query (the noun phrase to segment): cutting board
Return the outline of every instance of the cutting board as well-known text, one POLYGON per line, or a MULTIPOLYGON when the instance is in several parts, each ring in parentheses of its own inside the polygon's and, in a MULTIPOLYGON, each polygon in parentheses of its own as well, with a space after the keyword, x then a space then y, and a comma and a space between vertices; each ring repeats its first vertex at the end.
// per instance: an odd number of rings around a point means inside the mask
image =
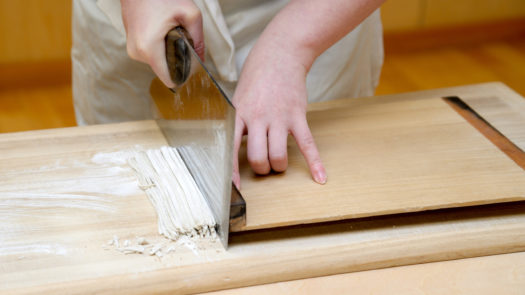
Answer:
MULTIPOLYGON (((289 167, 286 172, 263 177, 254 175, 246 161, 245 149, 241 149, 241 192, 247 203, 247 224, 232 227, 231 231, 239 231, 345 219, 455 207, 525 200, 525 171, 521 168, 455 111, 443 99, 439 98, 373 98, 344 100, 340 107, 314 110, 308 113, 309 122, 329 177, 327 184, 319 185, 312 181, 304 159, 291 137, 289 143, 289 167)), ((0 194, 9 199, 9 192, 65 192, 71 193, 90 185, 97 190, 104 186, 106 190, 102 195, 118 195, 119 190, 135 190, 134 194, 145 200, 133 181, 133 175, 123 160, 116 165, 110 161, 111 153, 125 153, 135 150, 159 147, 167 144, 154 120, 115 124, 7 134, 0 139, 2 152, 2 173, 8 177, 0 180, 0 194), (97 178, 82 179, 85 174, 92 173, 90 169, 104 172, 97 178), (127 173, 102 174, 118 168, 127 173), (122 174, 129 180, 118 186, 122 174), (107 157, 106 162, 96 160, 107 157)))
MULTIPOLYGON (((380 215, 521 200, 525 200, 525 171, 454 110, 441 98, 420 99, 408 98, 391 99, 387 98, 370 98, 358 100, 348 100, 336 108, 319 109, 308 112, 308 119, 328 175, 328 182, 324 185, 319 185, 310 180, 308 169, 299 150, 293 141, 289 140, 289 168, 285 173, 272 175, 268 177, 256 177, 245 161, 241 167, 242 193, 247 203, 247 222, 245 227, 234 228, 235 231, 380 215)), ((525 133, 525 126, 520 133, 525 133)))
MULTIPOLYGON (((61 291, 68 293, 123 291, 129 293, 174 291, 194 292, 396 265, 516 251, 525 249, 525 210, 522 203, 494 209, 474 209, 480 216, 460 211, 443 216, 439 213, 378 217, 380 221, 358 219, 343 222, 233 235, 229 251, 211 248, 197 252, 185 246, 163 259, 145 255, 125 255, 109 247, 107 242, 117 236, 121 240, 144 237, 150 241, 158 239, 155 214, 145 195, 138 187, 134 175, 124 159, 132 150, 160 147, 166 144, 154 120, 116 124, 5 134, 0 137, 0 290, 19 292, 61 291)), ((310 123, 328 172, 329 182, 323 186, 313 183, 294 144, 290 143, 290 169, 285 173, 262 178, 254 176, 244 162, 242 168, 242 191, 248 207, 247 225, 242 230, 329 221, 386 214, 522 200, 525 195, 525 176, 522 169, 453 110, 435 92, 430 95, 413 95, 333 101, 312 106, 309 116, 310 123)), ((520 111, 514 119, 503 124, 512 138, 520 138, 520 111)), ((494 87, 491 93, 508 106, 507 97, 496 95, 501 87, 494 87)), ((488 92, 482 87, 466 89, 479 95, 488 92)), ((505 111, 515 114, 517 109, 506 107, 505 111)), ((502 120, 493 120, 494 126, 498 126, 502 120)))

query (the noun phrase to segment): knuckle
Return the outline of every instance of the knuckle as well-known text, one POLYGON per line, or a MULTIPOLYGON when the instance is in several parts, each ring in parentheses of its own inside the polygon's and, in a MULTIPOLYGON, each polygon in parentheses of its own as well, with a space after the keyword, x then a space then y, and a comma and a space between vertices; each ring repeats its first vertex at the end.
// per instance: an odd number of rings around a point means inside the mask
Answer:
POLYGON ((315 146, 315 142, 313 136, 309 134, 304 134, 306 135, 301 136, 300 140, 303 146, 310 148, 309 147, 315 146))
POLYGON ((140 56, 144 57, 147 56, 148 50, 147 42, 146 42, 142 40, 138 40, 138 41, 135 45, 135 49, 137 54, 140 56))
POLYGON ((311 158, 310 161, 311 165, 314 169, 318 169, 323 167, 323 165, 321 159, 318 155, 316 155, 311 158))
POLYGON ((133 59, 137 59, 137 51, 135 46, 134 43, 130 42, 127 42, 126 48, 128 56, 133 59))
POLYGON ((254 106, 250 113, 248 115, 248 120, 252 122, 266 122, 266 119, 267 113, 264 108, 260 107, 254 106))
POLYGON ((307 159, 306 159, 309 164, 309 166, 313 168, 314 169, 319 169, 323 168, 323 166, 321 158, 318 152, 316 150, 311 153, 307 155, 306 156, 307 159))
POLYGON ((174 17, 180 21, 186 26, 191 25, 198 21, 202 21, 202 15, 200 9, 192 2, 194 1, 188 1, 184 3, 180 3, 179 6, 173 8, 174 17))
POLYGON ((200 11, 197 7, 192 8, 194 9, 189 9, 186 15, 186 19, 188 23, 192 23, 199 22, 202 20, 202 15, 200 11))
POLYGON ((127 47, 127 51, 129 56, 133 59, 141 61, 145 61, 147 60, 149 55, 149 51, 148 47, 144 41, 137 40, 136 42, 128 42, 127 47))

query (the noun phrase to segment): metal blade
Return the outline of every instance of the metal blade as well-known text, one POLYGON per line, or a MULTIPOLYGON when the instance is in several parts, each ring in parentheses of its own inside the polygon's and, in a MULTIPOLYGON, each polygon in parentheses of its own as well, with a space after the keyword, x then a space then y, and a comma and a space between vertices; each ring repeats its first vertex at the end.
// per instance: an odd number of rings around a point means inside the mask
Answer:
MULTIPOLYGON (((186 38, 182 38, 186 50, 188 50, 182 73, 179 71, 179 80, 182 84, 176 87, 171 95, 152 95, 159 112, 157 122, 168 142, 171 146, 176 147, 208 203, 216 221, 218 234, 223 245, 227 249, 228 241, 231 191, 232 186, 233 142, 235 122, 235 110, 228 98, 204 66, 186 38)), ((181 46, 180 39, 178 46, 181 46)))

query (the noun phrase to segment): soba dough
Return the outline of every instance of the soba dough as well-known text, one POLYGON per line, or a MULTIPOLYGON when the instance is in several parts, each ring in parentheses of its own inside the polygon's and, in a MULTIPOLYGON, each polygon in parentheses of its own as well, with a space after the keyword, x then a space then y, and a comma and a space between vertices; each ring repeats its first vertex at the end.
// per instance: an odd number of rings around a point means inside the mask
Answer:
POLYGON ((131 157, 128 162, 135 172, 140 186, 146 193, 156 211, 158 219, 158 230, 160 234, 172 240, 177 240, 181 235, 192 236, 211 237, 215 238, 216 234, 215 230, 216 222, 210 209, 196 183, 179 154, 176 148, 164 146, 158 149, 137 152, 135 156, 131 157))

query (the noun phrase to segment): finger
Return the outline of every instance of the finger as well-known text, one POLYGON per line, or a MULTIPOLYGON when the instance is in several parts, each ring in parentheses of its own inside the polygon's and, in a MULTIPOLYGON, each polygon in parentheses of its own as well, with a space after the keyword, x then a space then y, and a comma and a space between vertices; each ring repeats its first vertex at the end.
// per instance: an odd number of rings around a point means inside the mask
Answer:
POLYGON ((172 88, 175 86, 170 77, 165 54, 165 36, 171 28, 175 27, 179 24, 173 20, 168 20, 160 19, 158 22, 148 23, 139 29, 135 28, 128 31, 127 38, 127 51, 129 56, 133 59, 149 64, 153 71, 167 87, 172 88))
POLYGON ((233 167, 232 180, 236 187, 240 190, 240 182, 239 159, 239 150, 242 142, 242 138, 245 130, 245 125, 241 118, 237 115, 236 118, 235 125, 234 142, 233 165, 233 167))
POLYGON ((287 153, 287 144, 288 130, 280 126, 275 126, 270 128, 268 132, 268 137, 269 159, 270 163, 273 170, 279 172, 283 172, 286 170, 288 162, 287 153))
POLYGON ((128 55, 133 59, 139 61, 149 64, 153 71, 167 87, 172 88, 175 86, 171 80, 168 69, 165 54, 164 36, 160 32, 155 35, 149 35, 143 34, 140 39, 128 35, 127 50, 128 55))
POLYGON ((204 60, 205 45, 204 42, 203 29, 202 16, 200 11, 196 5, 186 11, 186 13, 182 16, 180 20, 180 24, 186 29, 190 36, 193 42, 193 47, 196 52, 203 62, 204 60))
POLYGON ((309 167, 312 176, 314 180, 318 183, 322 184, 326 183, 327 178, 325 169, 323 165, 318 151, 312 135, 305 118, 304 119, 297 121, 292 130, 292 133, 295 138, 299 148, 305 159, 309 167))
POLYGON ((172 88, 176 86, 171 79, 168 68, 165 52, 165 36, 170 30, 178 26, 183 26, 188 32, 194 43, 194 48, 202 60, 204 56, 204 46, 202 20, 201 13, 199 9, 194 3, 189 1, 176 8, 173 13, 171 18, 159 22, 150 29, 155 33, 151 35, 144 35, 144 38, 149 38, 138 43, 144 48, 138 48, 139 52, 138 55, 144 56, 145 60, 152 68, 152 69, 159 78, 167 87, 172 88))
POLYGON ((148 60, 146 61, 151 67, 154 72, 158 77, 166 86, 170 88, 174 88, 175 86, 170 76, 166 59, 165 49, 165 45, 164 36, 160 39, 154 40, 151 46, 150 45, 148 60))
POLYGON ((252 127, 248 126, 248 137, 247 148, 248 160, 254 172, 258 174, 264 175, 270 173, 270 165, 268 159, 267 131, 267 127, 262 125, 255 125, 252 127))

